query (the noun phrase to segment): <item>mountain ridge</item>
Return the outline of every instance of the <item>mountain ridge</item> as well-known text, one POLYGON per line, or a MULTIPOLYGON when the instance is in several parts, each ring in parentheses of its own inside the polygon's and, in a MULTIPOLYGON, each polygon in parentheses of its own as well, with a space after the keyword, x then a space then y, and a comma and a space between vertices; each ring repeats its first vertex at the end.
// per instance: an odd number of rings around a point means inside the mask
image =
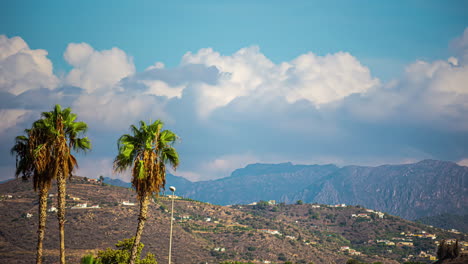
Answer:
POLYGON ((461 166, 453 162, 426 159, 415 163, 405 164, 370 166, 351 165, 340 167, 332 164, 320 165, 295 165, 290 162, 275 164, 255 163, 235 170, 227 177, 213 180, 192 182, 182 177, 167 173, 167 186, 176 186, 178 195, 219 205, 240 204, 247 204, 261 200, 274 200, 278 202, 293 203, 298 200, 310 203, 317 202, 327 204, 335 204, 342 203, 356 205, 361 205, 393 214, 412 220, 446 213, 461 215, 468 213, 468 185, 468 167, 461 166))

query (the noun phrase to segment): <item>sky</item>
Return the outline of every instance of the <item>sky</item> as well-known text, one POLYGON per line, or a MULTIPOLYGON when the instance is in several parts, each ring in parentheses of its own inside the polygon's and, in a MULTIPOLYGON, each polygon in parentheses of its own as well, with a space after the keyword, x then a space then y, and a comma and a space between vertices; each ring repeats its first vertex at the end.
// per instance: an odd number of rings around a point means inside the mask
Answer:
POLYGON ((87 135, 93 143, 92 152, 76 155, 80 166, 76 174, 95 178, 100 175, 128 180, 130 174, 113 174, 112 162, 117 152, 116 142, 119 136, 129 132, 129 126, 143 120, 148 122, 160 119, 181 138, 175 145, 180 155, 181 163, 175 174, 193 181, 216 179, 229 176, 232 171, 252 163, 292 162, 296 164, 378 165, 416 162, 423 159, 449 160, 468 167, 468 1, 174 1, 20 1, 2 1, 0 12, 0 181, 14 176, 15 160, 9 151, 18 135, 45 111, 50 111, 56 103, 69 108, 90 126, 87 135))

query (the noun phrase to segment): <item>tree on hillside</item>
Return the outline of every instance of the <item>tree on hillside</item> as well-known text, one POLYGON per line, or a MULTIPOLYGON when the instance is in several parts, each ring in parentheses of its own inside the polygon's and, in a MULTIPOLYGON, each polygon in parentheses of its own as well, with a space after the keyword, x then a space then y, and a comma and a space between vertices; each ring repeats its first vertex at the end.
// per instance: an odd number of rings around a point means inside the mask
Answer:
POLYGON ((53 179, 51 174, 46 172, 39 172, 37 168, 34 165, 34 159, 40 157, 35 157, 34 152, 42 144, 43 138, 37 138, 37 137, 30 139, 29 136, 31 130, 27 129, 25 131, 25 135, 20 135, 15 138, 15 143, 11 150, 11 154, 16 156, 16 167, 15 176, 17 177, 21 176, 23 180, 33 179, 33 187, 36 192, 39 191, 38 227, 37 231, 38 235, 36 257, 36 264, 42 264, 43 246, 47 214, 47 197, 53 179))
POLYGON ((446 259, 452 259, 457 257, 460 255, 461 249, 461 248, 457 238, 457 240, 448 240, 442 239, 444 240, 441 240, 437 249, 437 257, 439 261, 446 259))
POLYGON ((71 112, 70 108, 62 109, 60 105, 55 105, 54 109, 49 112, 43 112, 40 119, 33 123, 33 126, 29 133, 30 140, 37 138, 41 139, 34 150, 34 166, 39 173, 45 173, 50 174, 49 178, 56 179, 58 191, 57 195, 58 203, 58 211, 57 216, 59 224, 60 242, 60 263, 65 264, 65 247, 64 236, 65 214, 66 184, 67 179, 71 176, 73 171, 77 166, 77 160, 71 153, 72 149, 76 151, 88 151, 91 147, 90 140, 86 137, 80 137, 87 131, 87 124, 83 122, 76 122, 77 115, 71 112))
POLYGON ((137 252, 147 215, 149 200, 153 194, 158 195, 159 191, 164 188, 166 177, 166 168, 165 166, 168 162, 175 170, 179 163, 179 159, 178 154, 173 145, 178 138, 176 134, 168 130, 162 130, 163 126, 163 122, 158 120, 153 123, 148 125, 141 120, 138 127, 130 125, 131 134, 124 134, 118 140, 118 154, 114 161, 114 170, 117 172, 122 172, 132 167, 132 184, 137 194, 140 204, 140 210, 137 229, 134 242, 131 253, 130 263, 134 264, 137 254, 137 252))

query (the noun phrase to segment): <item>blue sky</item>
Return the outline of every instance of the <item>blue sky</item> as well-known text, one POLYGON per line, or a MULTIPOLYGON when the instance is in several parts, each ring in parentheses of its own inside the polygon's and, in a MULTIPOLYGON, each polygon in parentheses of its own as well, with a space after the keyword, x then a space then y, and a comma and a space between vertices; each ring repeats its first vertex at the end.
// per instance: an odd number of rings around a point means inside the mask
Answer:
POLYGON ((334 163, 371 165, 417 161, 426 158, 442 159, 468 164, 467 88, 468 5, 465 1, 289 1, 184 1, 6 1, 0 10, 0 86, 1 148, 0 177, 9 178, 15 161, 7 152, 15 136, 43 111, 49 110, 56 102, 70 107, 90 126, 89 136, 94 140, 94 151, 82 158, 80 174, 128 177, 124 175, 112 175, 110 165, 115 153, 115 140, 130 124, 142 119, 162 118, 183 140, 178 144, 183 163, 176 174, 195 180, 218 178, 229 175, 232 170, 252 162, 334 163))

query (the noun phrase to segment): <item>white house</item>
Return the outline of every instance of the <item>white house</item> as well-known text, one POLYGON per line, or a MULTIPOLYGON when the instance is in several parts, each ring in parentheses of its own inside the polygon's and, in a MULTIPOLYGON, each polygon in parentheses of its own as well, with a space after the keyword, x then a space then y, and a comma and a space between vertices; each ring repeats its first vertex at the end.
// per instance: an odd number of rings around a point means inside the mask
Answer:
POLYGON ((136 204, 128 201, 124 201, 123 200, 122 205, 129 206, 133 206, 136 204))
POLYGON ((83 204, 78 204, 70 208, 73 209, 80 209, 87 208, 87 203, 81 203, 83 204))
POLYGON ((258 231, 271 234, 276 235, 276 234, 281 235, 281 234, 278 230, 266 229, 259 229, 258 231))
POLYGON ((53 206, 51 207, 46 211, 49 212, 57 212, 57 208, 53 206))

